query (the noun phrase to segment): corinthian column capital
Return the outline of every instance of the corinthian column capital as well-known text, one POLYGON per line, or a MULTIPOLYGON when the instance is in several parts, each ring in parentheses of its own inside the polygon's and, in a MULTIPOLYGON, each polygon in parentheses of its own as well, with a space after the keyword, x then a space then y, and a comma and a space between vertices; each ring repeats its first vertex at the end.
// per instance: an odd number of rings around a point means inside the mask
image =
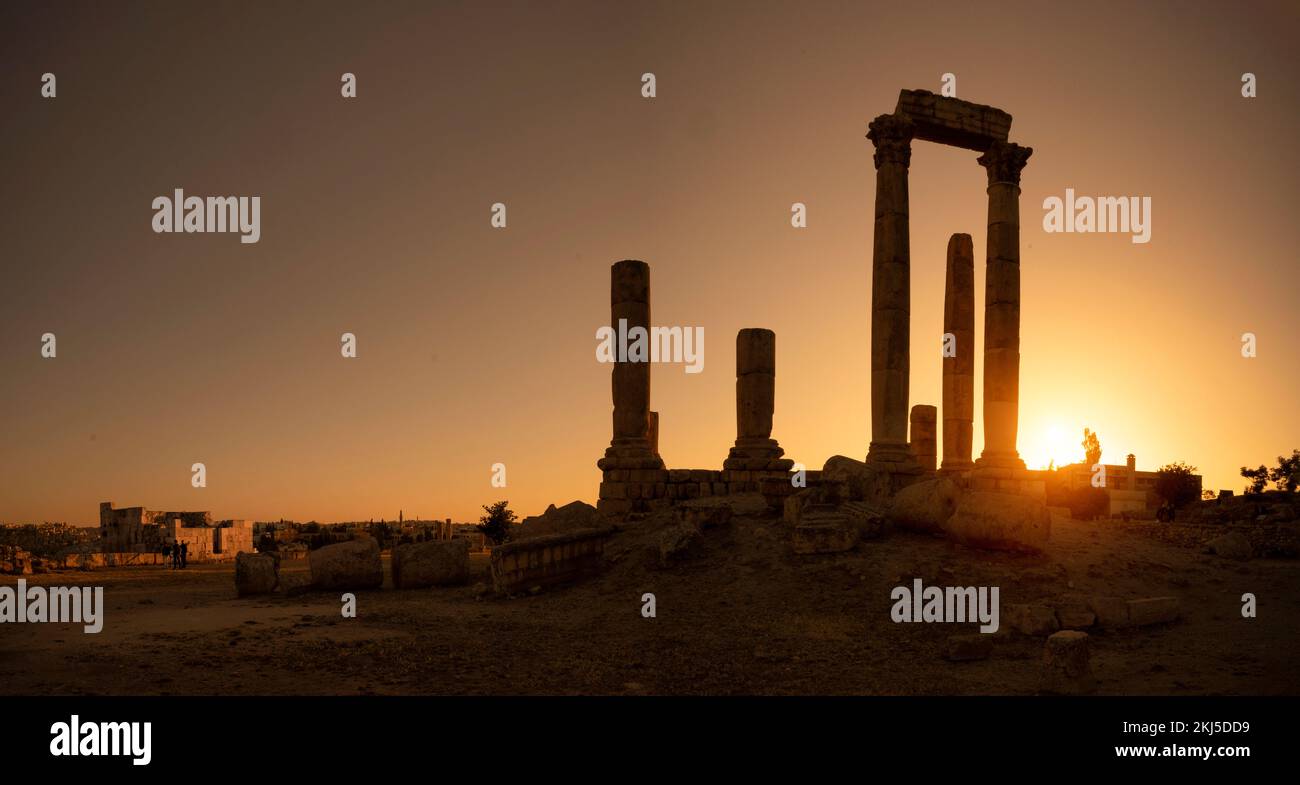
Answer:
POLYGON ((1019 186, 1021 173, 1034 149, 1009 142, 995 142, 986 152, 977 159, 978 163, 987 169, 989 186, 998 183, 1008 183, 1019 186))
POLYGON ((892 114, 880 115, 869 123, 869 131, 867 136, 875 146, 874 160, 875 166, 878 170, 883 163, 896 163, 908 167, 910 163, 911 143, 914 133, 912 120, 902 116, 892 114))

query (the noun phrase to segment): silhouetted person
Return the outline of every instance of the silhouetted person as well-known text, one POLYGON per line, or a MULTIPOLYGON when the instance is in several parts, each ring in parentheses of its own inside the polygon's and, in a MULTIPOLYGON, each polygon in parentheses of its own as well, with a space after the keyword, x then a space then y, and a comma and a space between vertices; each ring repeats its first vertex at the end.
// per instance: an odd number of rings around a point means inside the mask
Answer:
POLYGON ((171 547, 172 569, 178 569, 180 565, 180 548, 179 544, 173 544, 171 547))
POLYGON ((188 543, 182 543, 180 547, 180 565, 182 569, 187 567, 188 549, 188 543))

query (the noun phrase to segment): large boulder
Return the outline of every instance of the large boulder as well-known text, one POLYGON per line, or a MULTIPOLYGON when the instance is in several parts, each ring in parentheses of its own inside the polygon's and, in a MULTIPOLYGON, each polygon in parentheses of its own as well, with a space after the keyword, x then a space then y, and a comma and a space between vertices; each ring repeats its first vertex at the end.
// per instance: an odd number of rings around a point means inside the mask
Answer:
POLYGON ((513 533, 511 539, 520 540, 556 534, 562 534, 583 529, 599 528, 605 524, 602 517, 595 507, 580 501, 574 501, 558 508, 552 503, 542 515, 526 517, 513 533))
POLYGON ((1050 535, 1051 520, 1045 503, 1040 499, 1028 496, 984 491, 971 491, 961 495, 955 512, 942 527, 945 532, 959 541, 973 546, 993 549, 1038 551, 1044 547, 1050 535))
POLYGON ((392 566, 393 584, 395 588, 423 588, 433 586, 462 585, 469 581, 469 541, 464 539, 454 539, 400 545, 393 549, 392 566))
POLYGON ((960 495, 959 487, 950 479, 936 478, 918 482, 901 489, 894 497, 890 507, 889 519, 897 526, 918 531, 939 532, 956 511, 960 495))
POLYGON ((383 583, 383 572, 378 541, 371 538, 329 545, 311 552, 309 559, 313 588, 327 590, 380 588, 383 583))
POLYGON ((241 552, 237 553, 235 563, 235 583, 238 597, 274 593, 279 585, 277 560, 269 554, 241 552))

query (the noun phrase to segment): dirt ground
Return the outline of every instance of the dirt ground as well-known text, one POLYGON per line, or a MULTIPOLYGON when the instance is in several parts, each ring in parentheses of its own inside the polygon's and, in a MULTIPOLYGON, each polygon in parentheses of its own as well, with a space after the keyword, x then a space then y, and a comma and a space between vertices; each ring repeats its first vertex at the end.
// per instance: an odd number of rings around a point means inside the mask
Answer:
MULTIPOLYGON (((27 576, 30 585, 104 585, 107 613, 102 634, 83 634, 80 625, 20 623, 0 626, 0 694, 56 695, 137 694, 1034 694, 1045 639, 1000 633, 988 660, 954 663, 943 658, 950 634, 976 632, 975 625, 892 623, 890 591, 919 577, 928 586, 999 586, 1003 607, 1078 593, 1136 598, 1173 595, 1181 599, 1182 620, 1154 627, 1092 631, 1092 666, 1100 694, 1300 694, 1300 561, 1259 559, 1239 563, 1160 541, 1122 523, 1057 520, 1047 552, 1031 556, 973 550, 936 537, 896 532, 841 555, 796 556, 780 519, 738 519, 728 528, 707 532, 699 558, 680 567, 658 569, 653 549, 663 524, 653 519, 629 525, 606 548, 610 566, 603 576, 585 583, 509 599, 481 593, 488 562, 475 555, 476 577, 464 588, 358 591, 358 618, 342 618, 337 593, 236 599, 231 565, 196 565, 182 572, 147 566, 27 576), (1249 591, 1258 598, 1258 618, 1242 618, 1240 596, 1249 591), (657 617, 643 619, 641 597, 656 594, 657 617)), ((285 571, 306 571, 306 562, 288 563, 285 571)), ((0 576, 3 585, 16 585, 16 576, 0 576)))

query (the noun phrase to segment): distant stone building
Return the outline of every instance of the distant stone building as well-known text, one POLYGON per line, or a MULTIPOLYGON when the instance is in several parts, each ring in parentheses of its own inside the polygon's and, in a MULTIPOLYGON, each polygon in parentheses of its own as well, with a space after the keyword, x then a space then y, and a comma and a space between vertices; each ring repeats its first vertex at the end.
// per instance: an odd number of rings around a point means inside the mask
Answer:
POLYGON ((100 507, 100 546, 104 553, 143 552, 160 552, 164 547, 179 544, 187 544, 189 560, 232 559, 238 551, 253 552, 253 521, 239 519, 214 522, 207 511, 154 511, 141 507, 113 508, 112 502, 101 502, 100 507))
MULTIPOLYGON (((1113 517, 1128 513, 1144 514, 1153 511, 1165 501, 1154 491, 1158 472, 1137 470, 1135 455, 1129 454, 1124 465, 1104 464, 1105 480, 1103 488, 1109 500, 1109 515, 1113 517)), ((1093 468, 1084 462, 1058 467, 1055 477, 1067 491, 1092 486, 1093 468)), ((1202 480, 1201 476, 1194 475, 1198 488, 1197 496, 1199 499, 1202 480)))

